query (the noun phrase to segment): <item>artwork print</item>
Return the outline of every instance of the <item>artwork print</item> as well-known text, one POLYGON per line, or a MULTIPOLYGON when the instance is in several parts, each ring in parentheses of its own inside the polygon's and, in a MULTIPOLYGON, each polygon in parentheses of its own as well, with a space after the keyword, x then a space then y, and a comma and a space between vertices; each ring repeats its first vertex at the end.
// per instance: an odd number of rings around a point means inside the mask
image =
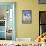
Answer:
POLYGON ((31 24, 32 22, 32 11, 30 10, 22 10, 22 24, 31 24))

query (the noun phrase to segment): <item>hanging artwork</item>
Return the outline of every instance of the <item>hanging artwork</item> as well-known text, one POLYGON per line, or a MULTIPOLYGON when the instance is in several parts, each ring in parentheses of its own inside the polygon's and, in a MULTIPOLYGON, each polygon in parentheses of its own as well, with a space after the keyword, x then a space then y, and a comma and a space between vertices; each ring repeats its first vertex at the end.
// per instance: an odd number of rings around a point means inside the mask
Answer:
POLYGON ((46 0, 39 0, 39 3, 42 4, 46 4, 46 0))
POLYGON ((30 10, 22 10, 22 24, 31 24, 32 22, 32 11, 30 10))

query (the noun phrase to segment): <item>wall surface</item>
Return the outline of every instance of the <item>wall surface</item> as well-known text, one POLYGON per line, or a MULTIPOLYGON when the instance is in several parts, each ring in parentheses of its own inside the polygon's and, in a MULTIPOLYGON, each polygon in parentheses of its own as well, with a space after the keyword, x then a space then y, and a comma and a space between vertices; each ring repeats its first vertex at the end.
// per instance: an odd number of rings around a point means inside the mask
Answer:
POLYGON ((16 2, 16 37, 19 38, 36 38, 39 34, 39 11, 43 11, 46 10, 46 4, 38 4, 38 0, 0 0, 0 2, 16 2), (22 10, 24 10, 25 9, 32 10, 32 23, 30 24, 22 24, 22 10))

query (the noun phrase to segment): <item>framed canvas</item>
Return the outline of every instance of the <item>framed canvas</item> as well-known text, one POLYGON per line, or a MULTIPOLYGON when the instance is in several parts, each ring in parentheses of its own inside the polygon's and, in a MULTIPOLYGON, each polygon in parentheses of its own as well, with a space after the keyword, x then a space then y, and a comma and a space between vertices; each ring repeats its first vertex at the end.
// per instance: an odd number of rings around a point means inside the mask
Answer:
POLYGON ((32 22, 32 11, 30 10, 22 10, 22 24, 31 24, 32 22))
POLYGON ((46 4, 46 0, 38 0, 40 4, 46 4))

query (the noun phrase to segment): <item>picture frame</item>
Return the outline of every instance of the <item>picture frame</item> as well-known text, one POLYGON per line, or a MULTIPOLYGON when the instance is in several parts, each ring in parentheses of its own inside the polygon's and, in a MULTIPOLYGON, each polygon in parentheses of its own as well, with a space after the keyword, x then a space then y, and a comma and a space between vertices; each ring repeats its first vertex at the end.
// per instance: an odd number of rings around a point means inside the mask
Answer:
POLYGON ((38 0, 39 4, 46 4, 46 0, 38 0))
POLYGON ((32 10, 22 10, 22 24, 31 24, 32 22, 32 10))

